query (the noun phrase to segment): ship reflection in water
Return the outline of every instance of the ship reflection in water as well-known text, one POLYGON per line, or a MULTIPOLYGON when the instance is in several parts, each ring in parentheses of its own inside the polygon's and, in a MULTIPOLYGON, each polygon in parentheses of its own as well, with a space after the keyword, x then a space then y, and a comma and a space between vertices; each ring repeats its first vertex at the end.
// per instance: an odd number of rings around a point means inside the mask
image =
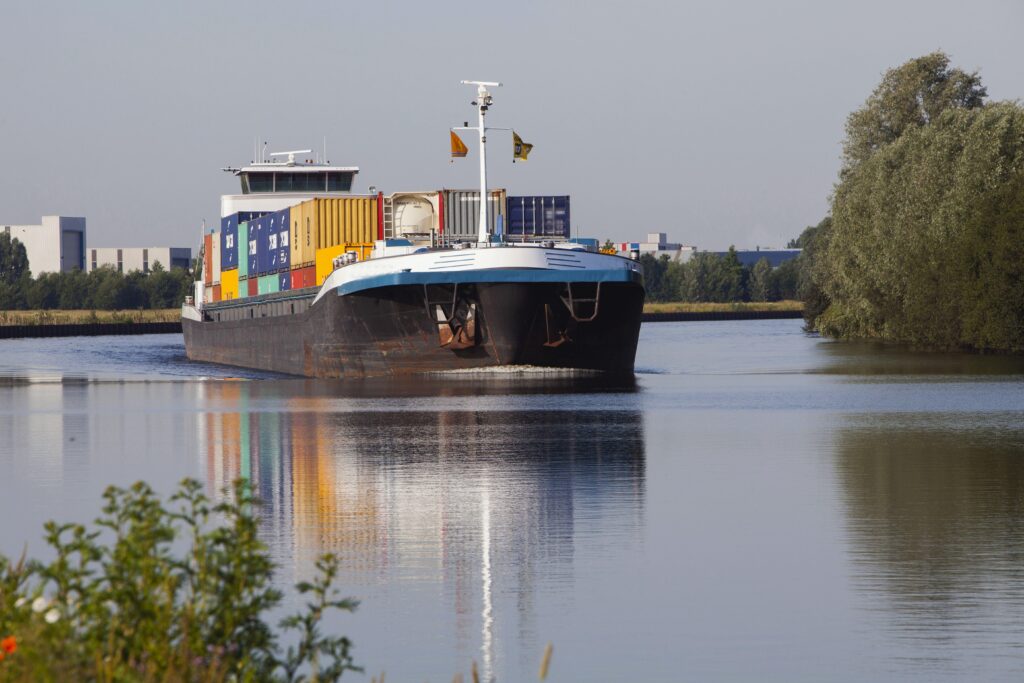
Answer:
MULTIPOLYGON (((469 382, 451 378, 395 382, 210 383, 207 399, 224 410, 200 416, 209 491, 216 494, 238 477, 247 477, 264 502, 264 533, 288 579, 305 578, 314 559, 322 552, 336 553, 343 565, 342 585, 365 601, 356 623, 386 609, 393 625, 407 620, 413 630, 392 629, 384 638, 415 638, 438 639, 466 659, 452 662, 453 668, 477 658, 486 681, 495 677, 495 658, 503 646, 537 658, 547 635, 536 633, 536 602, 567 600, 564 589, 573 583, 573 564, 578 544, 586 544, 586 554, 635 552, 643 534, 645 460, 643 426, 633 384, 607 386, 598 379, 545 377, 526 381, 479 377, 469 382), (582 392, 573 402, 579 410, 565 410, 565 397, 547 398, 548 393, 582 392), (625 409, 608 410, 607 390, 617 392, 625 409), (588 395, 601 401, 588 410, 588 395)), ((416 645, 406 641, 401 659, 416 645)))

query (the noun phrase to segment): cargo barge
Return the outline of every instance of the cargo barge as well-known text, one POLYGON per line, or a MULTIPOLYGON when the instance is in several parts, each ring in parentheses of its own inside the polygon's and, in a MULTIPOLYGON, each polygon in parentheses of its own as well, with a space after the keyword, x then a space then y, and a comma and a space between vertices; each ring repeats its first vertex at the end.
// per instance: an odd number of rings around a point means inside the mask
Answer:
POLYGON ((296 156, 310 151, 284 152, 231 171, 241 178, 242 194, 222 196, 220 232, 204 236, 204 277, 182 309, 182 328, 189 359, 312 377, 356 378, 517 365, 632 374, 644 300, 643 273, 638 261, 594 252, 593 240, 570 241, 568 197, 508 197, 503 190, 487 190, 484 116, 492 101, 485 82, 476 84, 480 142, 481 190, 357 195, 349 193, 358 168, 332 166, 325 160, 296 161, 296 156))

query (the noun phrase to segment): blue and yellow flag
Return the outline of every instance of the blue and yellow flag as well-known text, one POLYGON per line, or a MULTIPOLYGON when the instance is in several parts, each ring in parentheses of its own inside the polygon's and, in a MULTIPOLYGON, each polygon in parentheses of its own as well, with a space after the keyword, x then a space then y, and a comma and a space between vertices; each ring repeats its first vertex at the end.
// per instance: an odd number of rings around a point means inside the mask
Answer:
POLYGON ((451 139, 451 154, 452 158, 462 158, 467 156, 468 149, 461 139, 454 131, 450 131, 451 139))
POLYGON ((516 159, 526 160, 533 147, 533 144, 525 143, 518 134, 513 131, 513 162, 514 164, 516 159))

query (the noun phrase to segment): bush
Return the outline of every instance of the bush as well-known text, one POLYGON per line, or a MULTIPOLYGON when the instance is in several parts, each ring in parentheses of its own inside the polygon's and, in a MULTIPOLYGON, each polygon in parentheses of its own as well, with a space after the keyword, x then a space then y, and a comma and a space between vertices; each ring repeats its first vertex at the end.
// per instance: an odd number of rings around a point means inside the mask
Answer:
POLYGON ((297 590, 310 598, 304 611, 280 621, 281 630, 295 632, 294 643, 282 652, 276 633, 265 621, 267 613, 281 603, 281 593, 272 587, 273 564, 257 534, 256 503, 244 481, 237 481, 230 501, 213 505, 195 480, 184 480, 166 507, 144 482, 127 489, 108 488, 103 513, 92 529, 80 524, 46 523, 46 540, 57 556, 51 563, 0 560, 0 680, 53 681, 259 681, 338 680, 345 671, 355 671, 348 638, 323 636, 319 623, 328 609, 354 611, 357 602, 338 598, 333 586, 338 566, 334 556, 323 556, 317 563, 318 576, 313 582, 297 584, 297 590))

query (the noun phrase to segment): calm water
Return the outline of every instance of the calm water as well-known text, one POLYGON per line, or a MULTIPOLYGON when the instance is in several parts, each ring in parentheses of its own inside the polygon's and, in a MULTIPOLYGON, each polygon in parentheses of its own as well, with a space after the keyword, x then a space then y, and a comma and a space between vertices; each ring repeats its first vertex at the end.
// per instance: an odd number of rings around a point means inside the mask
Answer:
POLYGON ((448 681, 476 660, 489 681, 533 681, 545 642, 555 642, 551 681, 910 680, 1020 680, 1024 673, 1024 359, 931 354, 831 343, 802 334, 799 321, 649 324, 642 331, 636 383, 616 386, 552 375, 461 375, 406 383, 309 381, 188 363, 179 336, 2 341, 0 350, 0 552, 40 554, 42 521, 92 518, 105 485, 144 479, 166 492, 183 476, 201 477, 213 495, 240 474, 251 477, 265 501, 263 527, 285 585, 307 577, 316 554, 332 550, 344 558, 344 591, 363 600, 359 611, 334 622, 356 642, 356 661, 391 681, 448 681))

